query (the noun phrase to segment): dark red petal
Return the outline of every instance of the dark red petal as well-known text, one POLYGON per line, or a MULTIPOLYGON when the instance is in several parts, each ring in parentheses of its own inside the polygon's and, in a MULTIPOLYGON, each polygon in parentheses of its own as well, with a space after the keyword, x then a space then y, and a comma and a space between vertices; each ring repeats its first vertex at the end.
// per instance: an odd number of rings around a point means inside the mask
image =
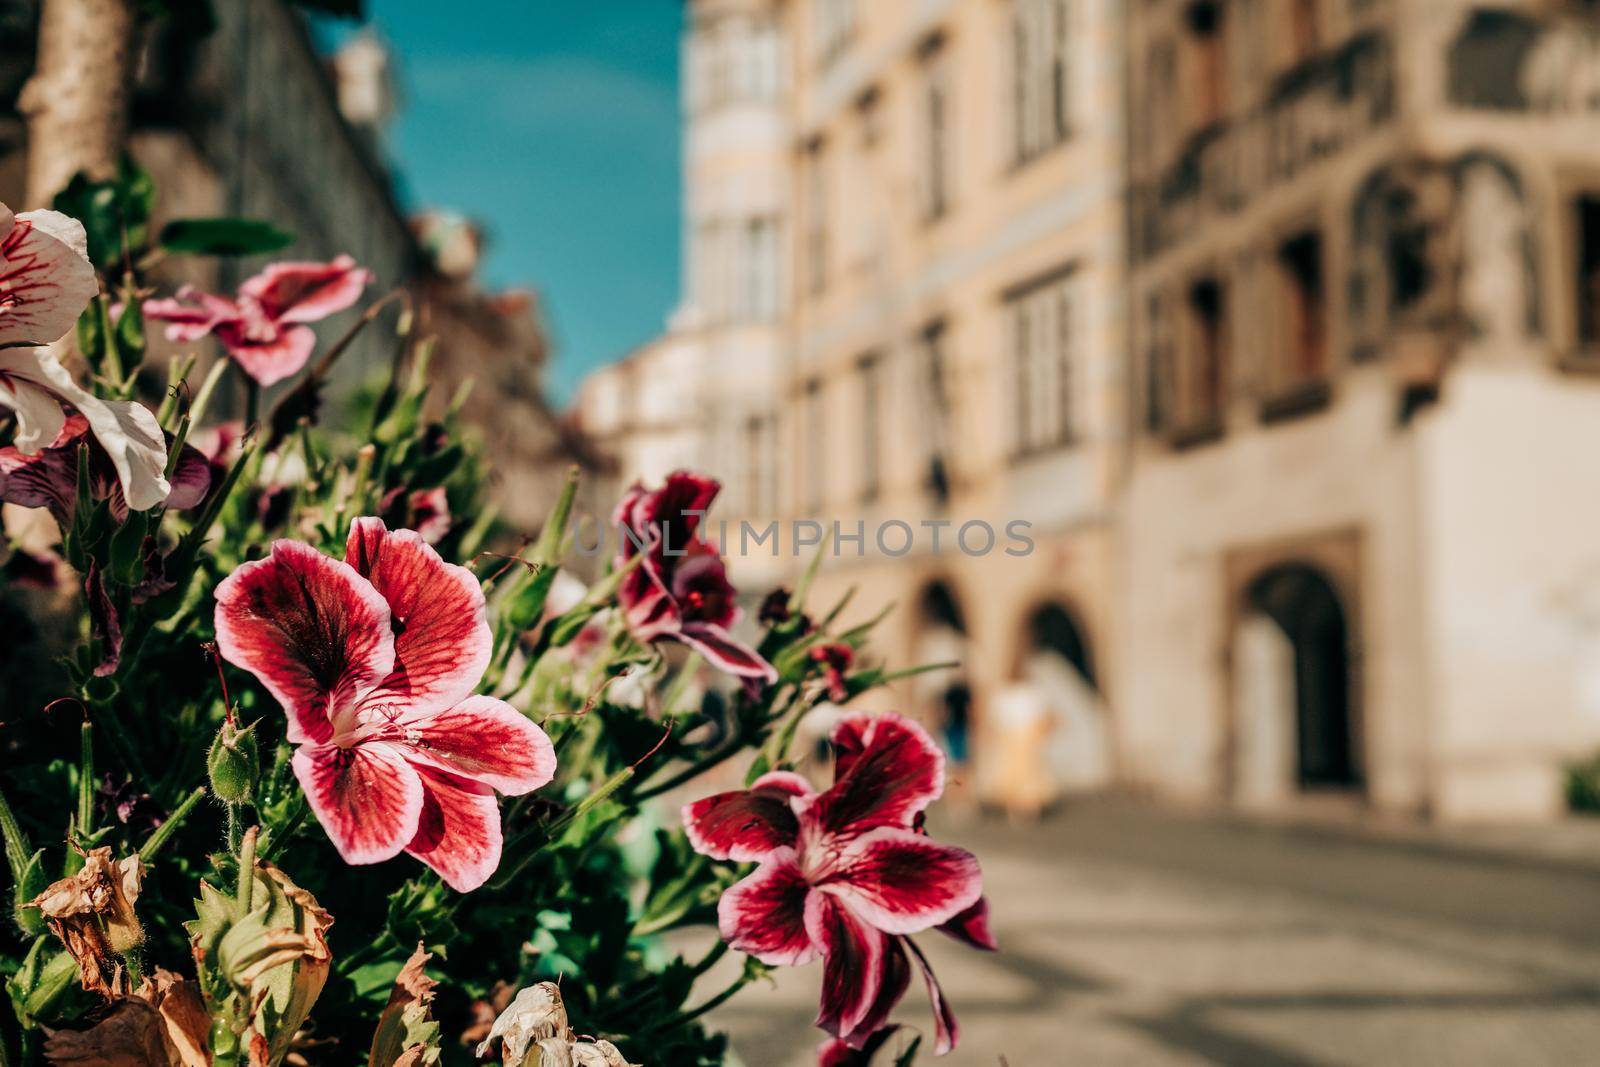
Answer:
POLYGON ((998 946, 989 926, 989 906, 986 897, 980 897, 974 904, 947 922, 941 924, 936 928, 942 933, 975 948, 996 952, 998 946))
MULTIPOLYGON (((12 445, 0 449, 0 500, 23 507, 48 509, 63 531, 71 524, 75 507, 77 482, 78 446, 89 434, 88 423, 80 414, 67 417, 53 444, 30 456, 12 445)), ((93 448, 91 444, 91 465, 93 461, 93 448)))
POLYGON ((493 653, 482 587, 470 570, 448 563, 413 530, 388 531, 380 519, 368 517, 354 520, 346 547, 346 562, 367 578, 390 605, 395 632, 395 662, 392 675, 366 700, 369 705, 384 703, 404 704, 410 712, 445 709, 461 703, 478 685, 493 653))
POLYGON ((944 1055, 955 1048, 959 1039, 959 1027, 953 1011, 943 994, 942 989, 928 961, 915 943, 907 939, 902 939, 923 974, 935 1020, 936 1038, 934 1049, 935 1055, 944 1055))
POLYGON ((184 510, 195 507, 203 501, 210 487, 211 481, 210 465, 205 456, 198 450, 186 444, 181 451, 171 479, 171 491, 165 502, 167 509, 184 510))
POLYGON ((860 832, 878 826, 910 826, 914 817, 942 794, 945 756, 921 725, 895 713, 853 715, 840 721, 831 735, 836 761, 836 784, 817 799, 816 814, 823 825, 832 832, 860 832))
POLYGON ((692 624, 684 624, 679 632, 673 636, 701 653, 710 665, 731 675, 760 679, 769 683, 776 682, 777 676, 775 668, 751 647, 735 639, 720 627, 708 624, 692 624))
POLYGON ((815 1025, 848 1042, 876 1004, 884 975, 883 958, 888 942, 888 937, 856 915, 847 904, 831 893, 814 891, 807 900, 805 910, 805 928, 812 942, 821 950, 825 963, 820 1005, 815 1025))
MULTIPOLYGON (((660 488, 646 496, 634 512, 636 519, 655 532, 660 552, 681 553, 688 549, 704 517, 703 513, 710 508, 721 488, 717 480, 691 471, 679 470, 668 475, 660 488)), ((669 560, 677 557, 665 556, 669 560)))
POLYGON ((718 906, 719 930, 722 937, 730 946, 770 964, 794 966, 809 963, 817 957, 818 949, 807 932, 807 899, 811 891, 799 867, 793 849, 777 849, 751 874, 724 892, 718 906))
POLYGON ((481 886, 497 869, 501 857, 502 837, 498 804, 491 788, 470 780, 424 767, 416 767, 423 787, 423 801, 415 835, 404 850, 437 871, 446 883, 459 892, 469 892, 481 886))
POLYGON ((340 255, 330 262, 282 262, 273 264, 240 286, 240 296, 256 302, 267 318, 287 322, 309 322, 316 321, 349 307, 356 302, 372 277, 370 272, 356 266, 355 261, 347 255, 340 255))
POLYGON ((481 783, 506 794, 519 795, 540 788, 553 778, 557 759, 551 741, 539 726, 504 701, 477 694, 442 712, 426 714, 413 719, 403 715, 394 721, 408 733, 406 743, 414 760, 481 783))
POLYGON ((910 966, 905 951, 901 946, 902 938, 892 937, 885 940, 876 998, 849 1037, 848 1044, 864 1050, 871 1045, 873 1039, 883 1032, 890 1014, 903 998, 910 985, 910 966))
POLYGON ((837 1038, 831 1038, 818 1046, 818 1067, 870 1067, 874 1057, 898 1030, 898 1026, 891 1025, 879 1029, 866 1038, 859 1049, 837 1038))
POLYGON ((216 588, 215 630, 221 654, 229 662, 253 673, 289 714, 288 738, 292 743, 327 740, 331 735, 330 708, 344 708, 391 673, 395 658, 389 607, 374 587, 351 568, 302 543, 279 540, 268 558, 241 565, 216 588))
POLYGON ((976 857, 964 849, 937 843, 912 831, 883 826, 847 843, 820 884, 849 902, 853 911, 882 931, 897 934, 913 933, 947 922, 975 903, 981 895, 981 874, 976 857))
POLYGON ((686 805, 681 813, 686 834, 695 851, 715 859, 742 862, 761 861, 778 848, 794 846, 799 825, 788 801, 794 796, 810 796, 809 784, 797 775, 785 772, 775 772, 758 779, 751 789, 716 794, 686 805))
POLYGON ((408 764, 400 748, 377 741, 346 748, 330 745, 302 745, 293 753, 292 768, 315 814, 346 863, 363 864, 384 861, 399 853, 416 836, 423 805, 423 789, 418 773, 408 764))

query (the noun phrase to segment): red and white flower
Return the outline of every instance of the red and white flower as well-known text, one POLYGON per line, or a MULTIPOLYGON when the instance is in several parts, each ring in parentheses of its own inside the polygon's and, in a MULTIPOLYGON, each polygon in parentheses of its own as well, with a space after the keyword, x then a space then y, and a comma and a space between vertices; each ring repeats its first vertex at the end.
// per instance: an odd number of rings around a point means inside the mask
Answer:
POLYGON ((164 475, 167 455, 164 439, 153 413, 136 402, 102 400, 76 384, 55 356, 43 347, 61 341, 99 290, 94 269, 87 256, 85 231, 79 222, 52 210, 14 214, 0 203, 0 405, 14 410, 17 422, 13 445, 24 455, 35 455, 59 439, 67 422, 67 406, 77 410, 104 449, 121 484, 128 506, 141 512, 165 501, 171 488, 164 475))
POLYGON ((698 651, 713 665, 735 676, 773 681, 777 672, 758 652, 733 637, 730 631, 741 615, 718 550, 698 534, 700 522, 721 488, 716 480, 683 470, 670 474, 660 488, 650 491, 637 484, 621 500, 613 517, 621 538, 616 563, 619 568, 642 554, 644 559, 624 578, 617 597, 632 634, 643 643, 674 639, 698 651))
POLYGON ((841 719, 830 736, 836 752, 836 782, 820 794, 801 776, 780 770, 760 777, 749 790, 714 795, 688 805, 682 812, 686 831, 695 850, 716 859, 760 863, 755 871, 725 892, 718 906, 721 936, 732 946, 772 965, 801 965, 822 957, 825 971, 817 1024, 851 1048, 863 1048, 908 989, 913 959, 924 976, 934 1008, 938 1054, 955 1047, 957 1026, 925 957, 907 935, 934 927, 978 947, 993 949, 977 859, 965 850, 931 841, 921 830, 921 814, 943 791, 944 756, 923 728, 902 716, 861 714, 841 719))
POLYGON ((180 342, 192 342, 214 334, 243 371, 262 386, 271 385, 298 372, 306 364, 317 339, 308 325, 348 308, 357 301, 373 276, 348 256, 340 256, 327 263, 303 262, 276 263, 243 283, 234 298, 213 295, 188 285, 179 291, 176 299, 151 300, 143 306, 146 317, 168 323, 167 338, 180 342))
POLYGON ((255 675, 288 714, 288 740, 297 747, 291 763, 316 815, 344 859, 353 864, 378 863, 404 851, 435 869, 451 886, 464 893, 483 884, 498 866, 502 842, 496 791, 517 796, 549 783, 557 765, 552 744, 539 727, 500 699, 472 694, 490 660, 492 643, 481 585, 467 569, 446 563, 414 530, 388 531, 379 518, 354 520, 342 563, 300 542, 279 540, 267 558, 241 565, 217 588, 216 633, 223 658, 255 675))

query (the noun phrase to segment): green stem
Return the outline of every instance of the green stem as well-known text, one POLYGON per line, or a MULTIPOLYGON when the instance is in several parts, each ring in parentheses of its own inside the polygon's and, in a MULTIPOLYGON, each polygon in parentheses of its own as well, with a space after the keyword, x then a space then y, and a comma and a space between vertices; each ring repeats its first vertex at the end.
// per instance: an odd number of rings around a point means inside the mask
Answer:
POLYGON ((4 844, 7 861, 11 869, 15 885, 20 886, 31 856, 28 839, 17 822, 13 812, 3 792, 0 792, 0 836, 4 836, 4 844))
POLYGON ((94 829, 94 798, 95 794, 94 779, 93 727, 86 717, 80 727, 80 760, 77 805, 77 821, 79 832, 86 838, 92 836, 94 829))
POLYGON ((617 773, 572 808, 546 826, 536 828, 527 832, 505 850, 508 854, 517 846, 536 836, 542 836, 543 841, 513 864, 510 869, 489 884, 490 889, 497 890, 509 885, 517 877, 543 846, 553 840, 567 826, 613 794, 635 775, 635 768, 628 767, 617 773))
POLYGON ((204 797, 207 791, 203 785, 194 789, 171 815, 149 838, 139 851, 140 859, 146 863, 150 862, 182 823, 204 797))
POLYGON ((751 980, 749 973, 743 973, 725 989, 697 1007, 683 1013, 655 1028, 658 1031, 670 1030, 689 1023, 722 1005, 739 992, 751 980))
POLYGON ((308 803, 302 798, 299 805, 282 827, 275 829, 269 827, 266 847, 259 852, 265 861, 272 861, 281 851, 304 822, 309 813, 308 803))
POLYGON ((239 867, 236 900, 238 914, 242 918, 250 913, 253 895, 254 873, 259 827, 252 827, 244 836, 238 856, 239 867))

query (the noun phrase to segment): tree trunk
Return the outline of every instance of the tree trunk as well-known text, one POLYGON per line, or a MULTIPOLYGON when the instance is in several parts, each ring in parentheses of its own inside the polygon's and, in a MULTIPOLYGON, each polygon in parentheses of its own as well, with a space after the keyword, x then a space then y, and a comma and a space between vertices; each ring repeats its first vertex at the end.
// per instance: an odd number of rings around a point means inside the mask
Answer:
POLYGON ((136 28, 135 0, 42 0, 35 71, 19 96, 19 108, 26 118, 28 140, 27 207, 47 207, 54 196, 81 170, 97 181, 114 177, 127 138, 136 28))

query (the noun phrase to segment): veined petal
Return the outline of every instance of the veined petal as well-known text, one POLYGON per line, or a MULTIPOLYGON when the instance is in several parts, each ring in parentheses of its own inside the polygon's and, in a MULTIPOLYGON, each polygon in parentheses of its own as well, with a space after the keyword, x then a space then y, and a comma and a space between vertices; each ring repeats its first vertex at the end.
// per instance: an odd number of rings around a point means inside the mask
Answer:
POLYGON ((177 292, 177 299, 159 299, 147 301, 142 305, 142 313, 148 319, 167 323, 166 335, 169 340, 180 342, 192 342, 204 338, 226 322, 238 321, 242 312, 232 301, 202 291, 193 286, 185 286, 177 292))
POLYGON ((489 696, 475 695, 444 711, 410 718, 402 714, 394 723, 406 731, 406 744, 414 761, 479 782, 509 795, 520 795, 542 787, 554 777, 557 759, 550 739, 539 726, 505 702, 489 696))
POLYGON ((30 349, 0 350, 0 404, 16 412, 17 423, 13 446, 24 455, 36 455, 61 437, 67 418, 59 398, 41 379, 38 369, 38 352, 30 349))
POLYGON ((750 789, 716 794, 686 805, 681 813, 686 836, 696 851, 714 859, 744 862, 763 860, 777 849, 794 846, 798 832, 798 821, 789 802, 791 798, 811 796, 812 791, 806 779, 789 772, 773 772, 758 779, 750 789))
POLYGON ((23 507, 47 509, 64 531, 72 519, 76 497, 78 454, 78 444, 88 432, 87 421, 75 415, 66 419, 61 431, 49 447, 31 456, 15 447, 0 448, 0 500, 23 507))
POLYGON ((849 906, 829 893, 813 893, 807 900, 805 911, 805 928, 811 939, 821 950, 825 963, 820 1005, 815 1025, 848 1042, 875 1006, 884 975, 883 960, 888 937, 852 912, 849 906))
POLYGON ((980 896, 974 904, 937 928, 943 934, 972 947, 989 951, 998 951, 998 945, 991 931, 989 923, 989 904, 985 897, 980 896))
POLYGON ((943 1055, 954 1049, 959 1039, 959 1026, 952 1010, 943 994, 942 989, 928 961, 916 944, 908 939, 901 939, 921 970, 927 988, 935 1020, 936 1038, 934 1048, 935 1055, 943 1055))
POLYGON ((167 456, 166 440, 153 413, 141 404, 133 401, 105 401, 78 386, 69 373, 48 350, 22 350, 24 359, 31 359, 31 367, 18 371, 75 408, 87 421, 92 432, 112 463, 130 510, 145 511, 163 502, 170 495, 171 487, 165 475, 167 456))
POLYGON ((348 864, 378 863, 396 855, 416 837, 424 801, 423 788, 418 772, 408 764, 400 748, 375 741, 346 748, 330 745, 302 745, 295 750, 291 765, 312 809, 338 851, 348 864))
POLYGON ((0 345, 49 344, 69 332, 86 306, 99 292, 95 271, 86 254, 86 235, 80 222, 53 211, 33 211, 14 216, 11 227, 0 240, 0 300, 0 345))
POLYGON ((217 335, 232 358, 247 375, 264 387, 272 385, 299 372, 308 360, 316 342, 315 333, 308 327, 297 325, 274 327, 272 337, 262 340, 250 338, 243 328, 242 321, 221 323, 217 329, 217 335))
POLYGON ((896 937, 885 938, 876 995, 871 1005, 849 1036, 847 1043, 862 1050, 870 1045, 874 1037, 884 1031, 890 1014, 903 998, 910 985, 910 966, 902 943, 904 939, 896 937))
POLYGON ((686 623, 674 637, 700 652, 711 665, 729 674, 741 677, 758 678, 770 683, 777 681, 776 669, 754 649, 734 638, 718 625, 686 623))
POLYGON ((283 262, 272 264, 259 274, 245 281, 239 288, 240 296, 256 301, 269 319, 302 323, 316 321, 349 307, 356 301, 372 278, 371 272, 358 267, 349 255, 340 255, 330 262, 283 262))
POLYGON ((818 947, 807 931, 807 899, 813 894, 800 869, 793 849, 783 848, 775 851, 751 874, 724 892, 718 904, 719 932, 728 944, 769 964, 795 966, 811 962, 818 956, 818 947))
POLYGON ((921 725, 895 713, 853 715, 839 722, 831 736, 836 758, 836 784, 816 800, 815 809, 820 822, 833 832, 860 832, 878 826, 910 826, 914 817, 942 794, 945 756, 921 725))
POLYGON ((908 934, 947 922, 974 904, 981 896, 982 882, 978 861, 971 853, 958 847, 940 844, 912 831, 883 826, 849 842, 820 887, 846 900, 855 913, 886 933, 908 934))
POLYGON ((460 892, 468 892, 481 886, 498 867, 502 848, 500 813, 494 793, 488 786, 426 767, 415 767, 422 785, 423 800, 415 834, 405 848, 406 852, 438 872, 448 885, 460 892))
POLYGON ((450 708, 462 702, 479 683, 492 655, 492 635, 487 622, 484 596, 478 579, 466 568, 447 563, 413 530, 388 531, 380 519, 368 517, 354 520, 347 542, 345 561, 366 577, 389 604, 396 632, 394 671, 366 701, 403 703, 410 713, 450 708))
POLYGON ((329 711, 350 705, 361 694, 391 674, 395 657, 389 607, 374 587, 349 567, 302 543, 279 540, 267 558, 241 565, 216 588, 215 630, 221 654, 229 662, 253 673, 289 714, 288 738, 292 743, 329 740, 333 731, 329 711))
POLYGON ((874 1057, 892 1037, 897 1030, 898 1026, 887 1026, 877 1030, 864 1040, 858 1049, 837 1038, 831 1038, 819 1045, 817 1051, 817 1067, 870 1067, 874 1057))
POLYGON ((205 498, 211 486, 210 465, 206 457, 197 449, 185 443, 181 451, 171 481, 171 490, 165 502, 167 508, 177 510, 184 510, 198 506, 205 498))

